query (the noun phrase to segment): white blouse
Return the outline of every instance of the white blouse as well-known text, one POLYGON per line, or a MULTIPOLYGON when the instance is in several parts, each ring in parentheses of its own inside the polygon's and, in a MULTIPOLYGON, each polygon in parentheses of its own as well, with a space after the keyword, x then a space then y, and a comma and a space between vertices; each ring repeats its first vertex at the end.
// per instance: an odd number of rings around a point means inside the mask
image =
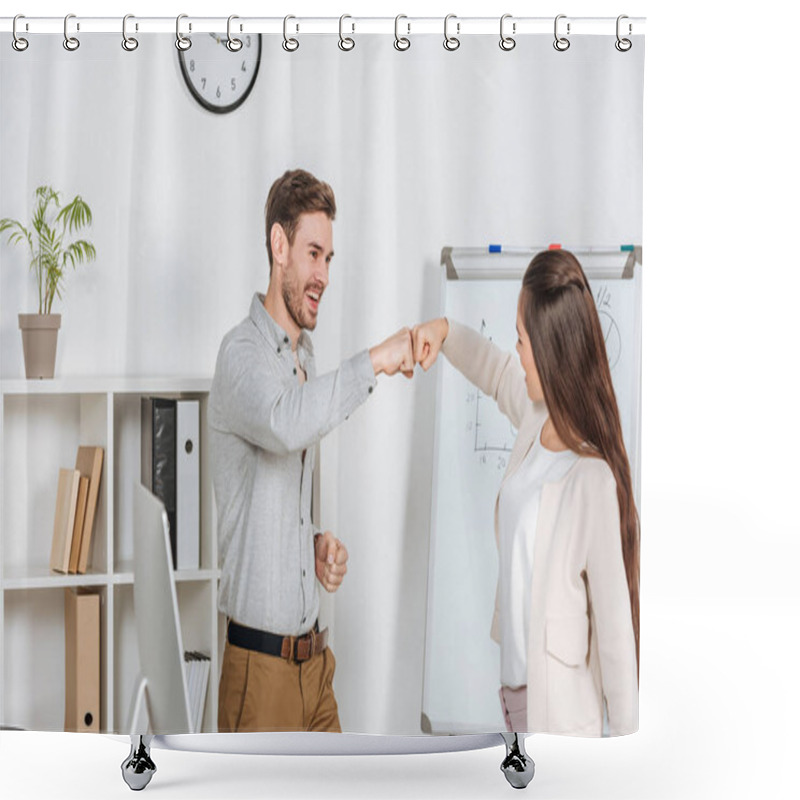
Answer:
POLYGON ((571 450, 551 451, 541 443, 541 429, 519 468, 506 480, 500 492, 498 508, 499 543, 499 612, 501 652, 501 683, 510 688, 525 686, 527 682, 527 648, 535 534, 542 488, 545 483, 560 480, 580 457, 571 450))

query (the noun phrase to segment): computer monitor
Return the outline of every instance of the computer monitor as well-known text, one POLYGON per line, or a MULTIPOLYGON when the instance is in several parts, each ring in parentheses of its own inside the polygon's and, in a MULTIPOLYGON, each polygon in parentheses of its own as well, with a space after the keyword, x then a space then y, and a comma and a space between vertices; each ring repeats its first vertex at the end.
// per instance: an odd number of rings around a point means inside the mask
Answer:
MULTIPOLYGON (((184 664, 184 655, 171 553, 168 518, 163 502, 138 482, 134 491, 134 606, 141 675, 134 697, 130 722, 131 727, 144 727, 139 711, 145 696, 151 732, 158 735, 166 734, 193 733, 184 664)), ((130 734, 147 734, 149 730, 129 730, 130 734)))

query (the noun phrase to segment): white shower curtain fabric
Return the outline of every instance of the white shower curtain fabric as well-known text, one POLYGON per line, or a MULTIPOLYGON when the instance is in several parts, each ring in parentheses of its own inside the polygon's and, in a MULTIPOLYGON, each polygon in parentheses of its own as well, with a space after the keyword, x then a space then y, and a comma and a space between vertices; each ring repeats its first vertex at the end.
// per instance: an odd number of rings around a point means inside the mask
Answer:
MULTIPOLYGON (((333 187, 337 206, 330 280, 312 337, 319 375, 398 330, 440 315, 442 299, 441 251, 444 246, 532 245, 611 246, 642 242, 642 158, 643 36, 627 54, 615 50, 613 35, 574 37, 569 51, 557 53, 549 36, 522 36, 513 51, 502 52, 495 36, 465 36, 458 51, 446 52, 440 36, 416 36, 409 51, 397 52, 388 36, 361 35, 351 53, 339 50, 335 36, 305 36, 297 52, 285 53, 279 37, 264 35, 259 75, 247 100, 231 114, 211 114, 191 97, 180 71, 173 35, 141 34, 136 52, 124 52, 116 35, 85 35, 77 52, 65 52, 61 36, 36 35, 25 53, 14 52, 8 34, 0 38, 0 216, 27 220, 36 187, 46 184, 90 203, 97 259, 67 274, 64 296, 52 309, 62 314, 55 377, 211 378, 222 336, 246 316, 254 291, 265 292, 269 280, 263 210, 269 186, 287 169, 304 168, 333 187)), ((343 539, 349 551, 348 573, 339 592, 322 600, 337 664, 334 687, 343 731, 418 735, 421 730, 437 381, 417 368, 414 380, 380 377, 373 397, 320 442, 320 525, 343 539)), ((37 294, 23 249, 8 246, 0 244, 0 379, 7 381, 24 377, 17 313, 36 310, 37 294)), ((12 691, 26 685, 11 667, 5 674, 6 717, 12 691)), ((457 658, 470 670, 469 640, 457 658)), ((3 510, 4 544, 13 511, 3 510)), ((5 606, 17 613, 25 602, 16 597, 5 606)), ((38 481, 31 460, 26 484, 38 481)))

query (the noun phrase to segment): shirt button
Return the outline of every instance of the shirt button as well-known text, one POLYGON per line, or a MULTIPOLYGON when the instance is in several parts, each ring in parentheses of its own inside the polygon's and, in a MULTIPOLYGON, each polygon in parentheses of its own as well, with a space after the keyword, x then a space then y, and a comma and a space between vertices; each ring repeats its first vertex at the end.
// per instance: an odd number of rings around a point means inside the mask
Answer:
POLYGON ((277 351, 278 354, 282 353, 281 352, 281 348, 282 347, 278 346, 277 351))
POLYGON ((373 388, 371 385, 368 389, 368 393, 372 394, 371 393, 373 392, 373 388))
POLYGON ((288 344, 289 343, 289 339, 288 336, 285 336, 284 339, 284 343, 288 344))
POLYGON ((301 525, 304 524, 304 518, 301 517, 301 525))
POLYGON ((293 368, 293 374, 296 375, 297 375, 297 369, 295 368, 293 368))
POLYGON ((304 577, 306 576, 306 572, 305 568, 302 572, 302 576, 304 577))

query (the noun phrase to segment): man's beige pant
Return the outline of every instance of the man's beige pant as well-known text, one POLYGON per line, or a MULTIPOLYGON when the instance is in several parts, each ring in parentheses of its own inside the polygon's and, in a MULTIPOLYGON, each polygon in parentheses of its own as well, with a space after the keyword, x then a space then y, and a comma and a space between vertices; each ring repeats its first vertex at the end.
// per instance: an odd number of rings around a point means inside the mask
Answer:
POLYGON ((330 647, 303 663, 294 663, 281 658, 237 647, 226 642, 219 688, 218 732, 303 731, 341 732, 337 706, 332 687, 335 665, 335 660, 330 647))

